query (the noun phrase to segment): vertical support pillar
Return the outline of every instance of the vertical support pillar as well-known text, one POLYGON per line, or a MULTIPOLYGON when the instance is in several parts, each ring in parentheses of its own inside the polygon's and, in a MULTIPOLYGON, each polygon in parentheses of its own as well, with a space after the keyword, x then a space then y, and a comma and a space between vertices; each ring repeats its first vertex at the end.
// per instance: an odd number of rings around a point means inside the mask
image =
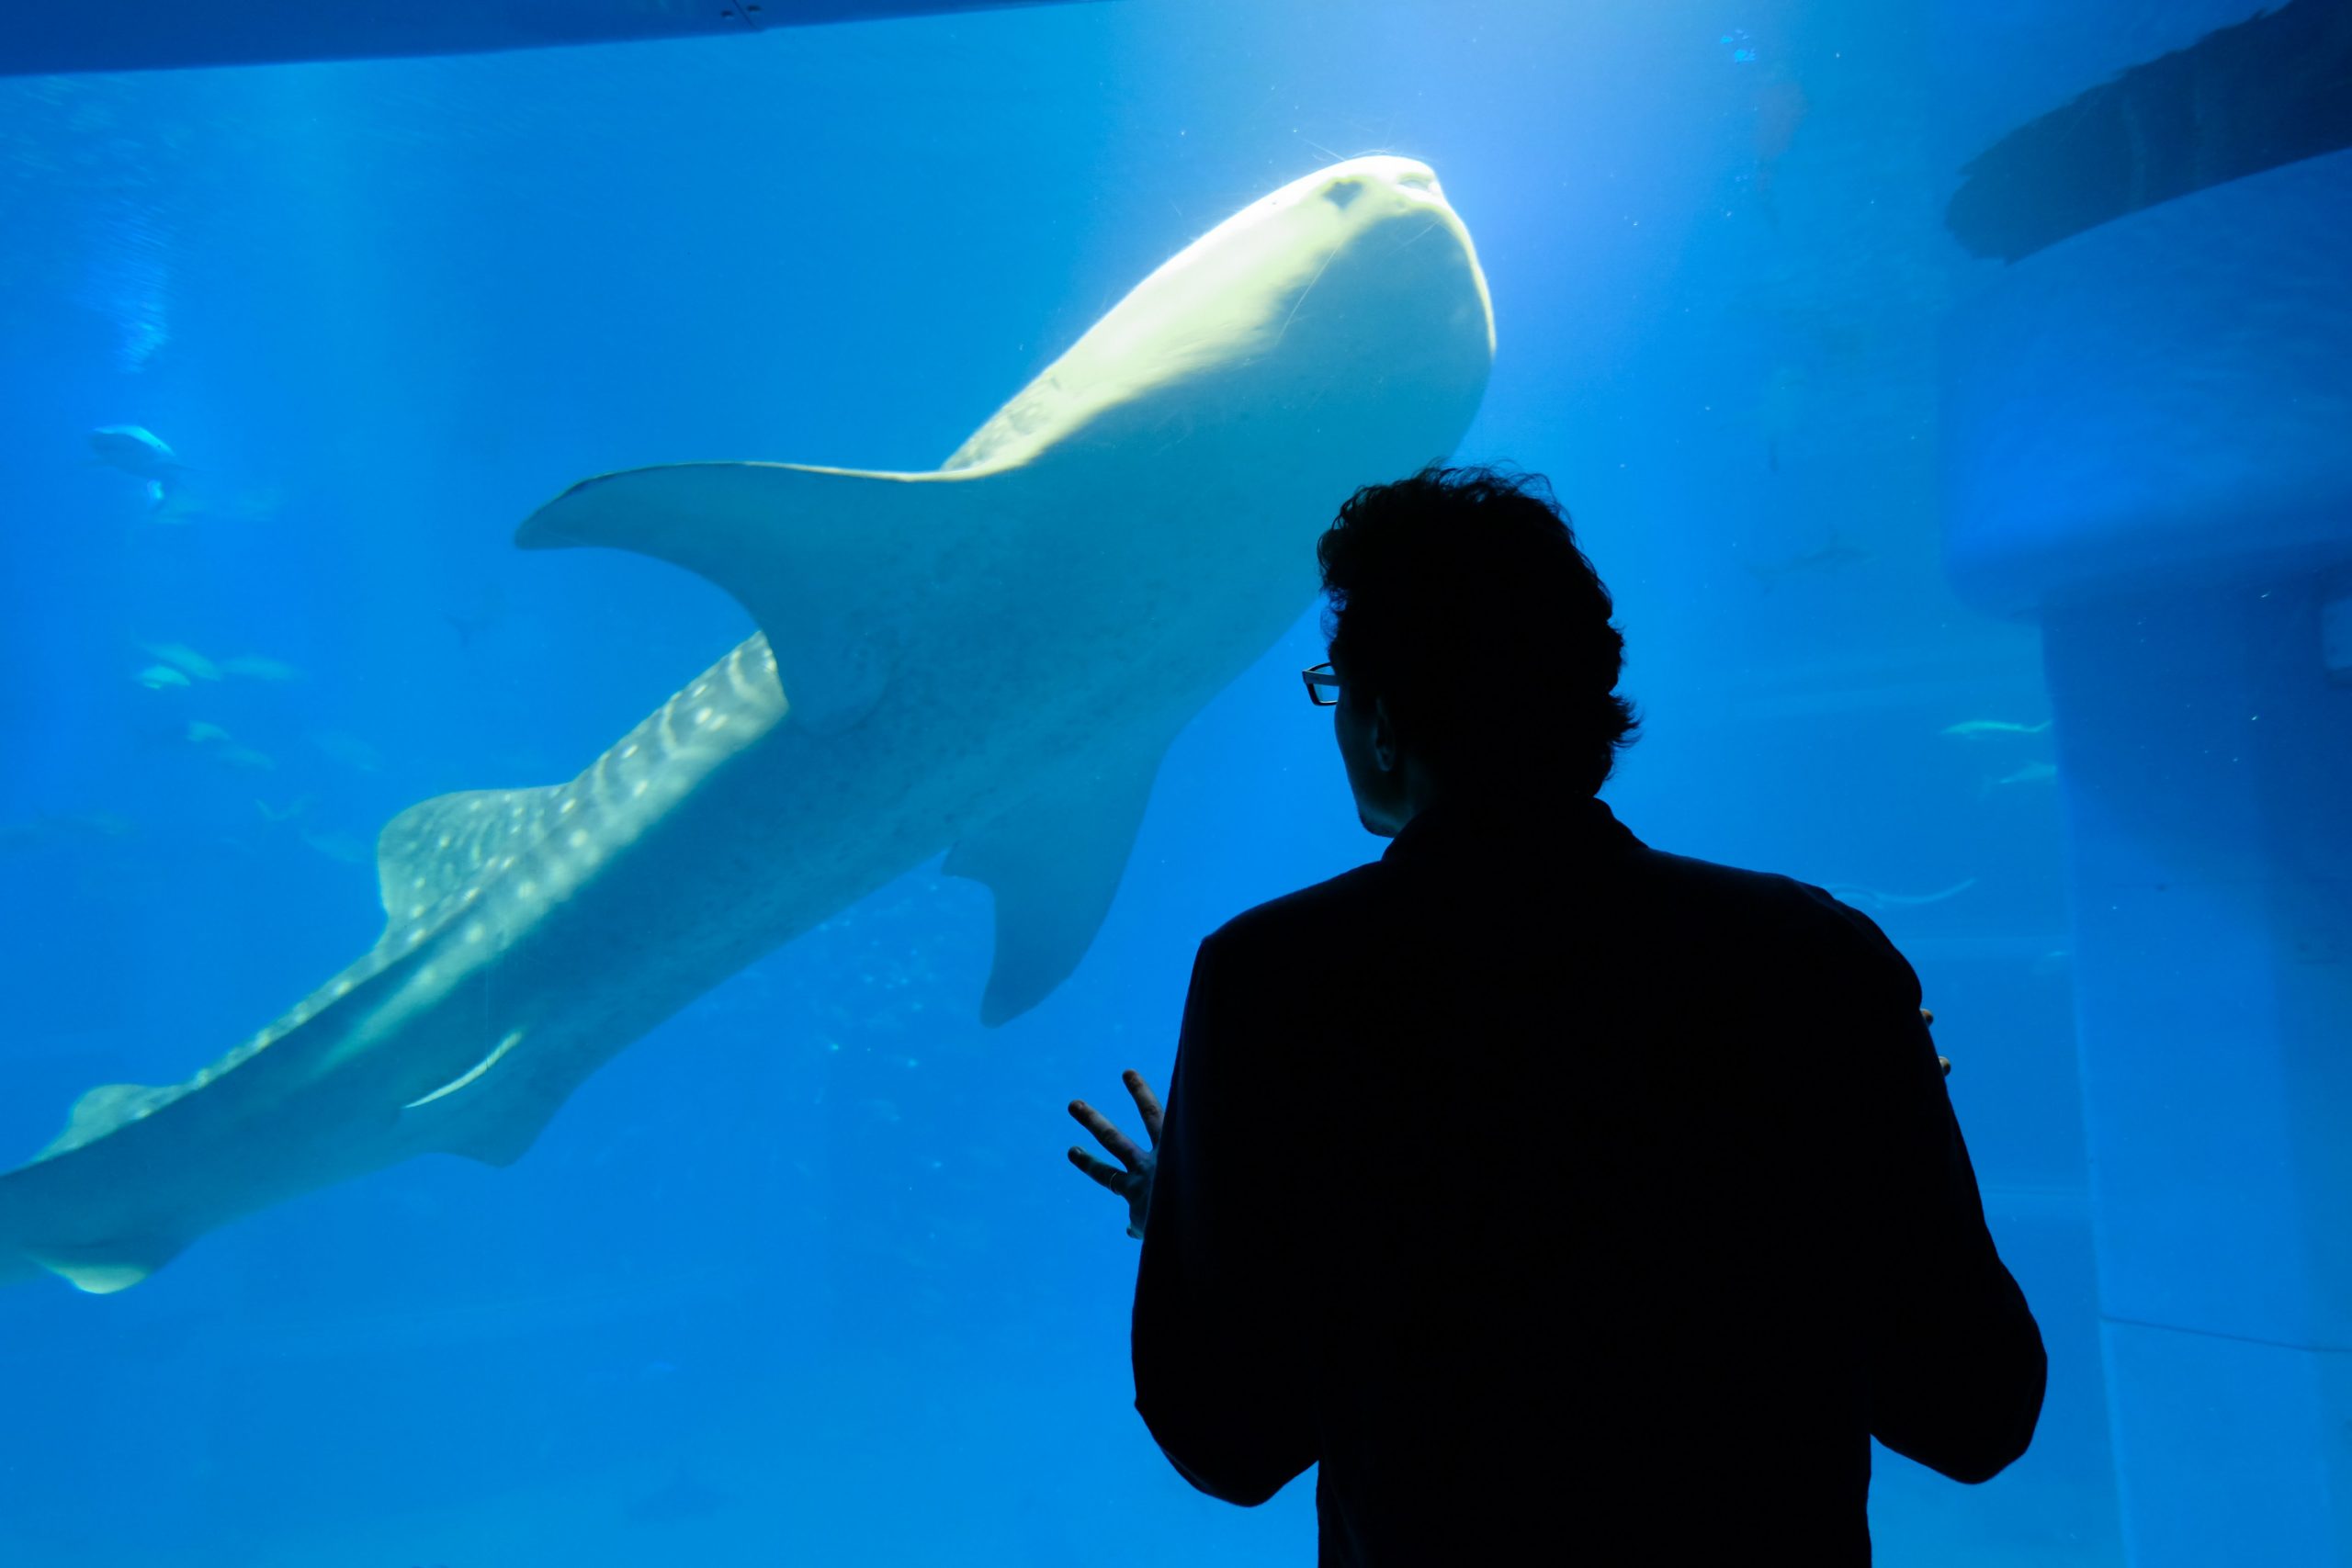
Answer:
POLYGON ((2129 1562, 2136 1568, 2208 1568, 2222 1562, 2316 1568, 2352 1562, 2352 686, 2340 663, 2347 609, 2318 574, 2044 607, 2045 652, 2073 840, 2079 1033, 2098 1248, 2104 1356, 2129 1562))

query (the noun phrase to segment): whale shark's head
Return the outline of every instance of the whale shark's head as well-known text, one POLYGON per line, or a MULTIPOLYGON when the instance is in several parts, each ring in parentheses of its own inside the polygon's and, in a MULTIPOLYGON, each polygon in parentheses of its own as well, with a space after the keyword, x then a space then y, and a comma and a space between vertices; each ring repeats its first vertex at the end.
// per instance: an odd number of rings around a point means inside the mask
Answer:
POLYGON ((1129 298, 1140 305, 1165 288, 1167 314, 1200 319, 1203 290, 1245 317, 1254 309, 1258 318, 1233 323, 1269 350, 1278 350, 1338 267, 1363 274, 1373 292, 1408 308, 1389 333, 1433 331, 1481 340, 1489 355, 1495 344, 1490 299, 1467 231, 1449 204, 1432 169, 1417 160, 1385 154, 1349 159, 1298 178, 1238 213, 1166 264, 1129 298))
POLYGON ((1241 425, 1272 412, 1318 407, 1327 416, 1395 424, 1407 447, 1438 457, 1460 435, 1483 390, 1496 340, 1488 291, 1468 233, 1428 165, 1408 158, 1379 154, 1343 161, 1293 181, 1236 213, 1160 265, 944 464, 946 469, 1023 463, 1055 444, 1125 443, 1124 412, 1160 428, 1176 409, 1189 431, 1205 418, 1241 425), (1431 425, 1426 441, 1408 433, 1431 425))

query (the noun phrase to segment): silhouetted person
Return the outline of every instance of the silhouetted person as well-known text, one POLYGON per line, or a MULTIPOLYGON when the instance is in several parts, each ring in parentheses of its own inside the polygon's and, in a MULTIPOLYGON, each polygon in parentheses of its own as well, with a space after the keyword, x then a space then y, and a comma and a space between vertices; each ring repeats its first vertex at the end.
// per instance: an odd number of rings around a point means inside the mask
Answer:
POLYGON ((1806 884, 1649 850, 1594 796, 1633 729, 1610 599, 1539 480, 1436 468, 1356 494, 1320 541, 1331 664, 1307 673, 1311 694, 1336 698, 1336 735, 1364 827, 1395 841, 1378 861, 1237 917, 1200 946, 1163 1119, 1146 1085, 1127 1079, 1158 1142, 1156 1165, 1081 1101, 1071 1108, 1130 1168, 1072 1156, 1130 1202, 1144 1236, 1132 1325, 1137 1409, 1173 1463, 1201 1491, 1254 1506, 1317 1461, 1323 1564, 1866 1564, 1870 1437, 1959 1481, 1984 1482, 2025 1451, 2040 1415, 2047 1363, 2035 1321, 1996 1251, 1907 964, 1868 918, 1806 884))

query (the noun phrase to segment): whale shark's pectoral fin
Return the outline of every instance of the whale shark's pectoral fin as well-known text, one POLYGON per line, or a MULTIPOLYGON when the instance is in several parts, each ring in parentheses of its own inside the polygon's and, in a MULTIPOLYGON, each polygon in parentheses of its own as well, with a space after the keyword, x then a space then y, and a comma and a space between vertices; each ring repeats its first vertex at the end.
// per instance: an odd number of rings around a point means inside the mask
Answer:
POLYGON ((990 888, 995 901, 995 958, 980 1007, 980 1022, 990 1028, 1005 1022, 1037 1005, 1076 968, 1107 913, 1131 849, 1165 747, 1155 743, 1106 759, 1093 754, 1056 771, 1041 791, 961 840, 945 860, 944 872, 981 882, 990 888))
POLYGON ((870 713, 888 683, 899 626, 930 577, 938 548, 969 534, 967 521, 1002 507, 1002 476, 980 469, 919 474, 859 471, 764 463, 692 463, 623 471, 582 481, 521 524, 515 541, 526 549, 594 544, 633 550, 688 568, 729 592, 756 619, 775 652, 793 725, 822 734, 847 728, 870 713))

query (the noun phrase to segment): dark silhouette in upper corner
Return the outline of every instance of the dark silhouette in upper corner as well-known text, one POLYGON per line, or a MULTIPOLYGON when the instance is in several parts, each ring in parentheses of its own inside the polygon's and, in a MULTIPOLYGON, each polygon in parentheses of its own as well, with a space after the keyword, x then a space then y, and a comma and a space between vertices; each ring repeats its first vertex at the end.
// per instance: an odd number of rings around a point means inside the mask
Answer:
POLYGON ((1199 948, 1149 1191, 1132 1329, 1137 1410, 1179 1471, 1209 1495, 1254 1506, 1319 1461, 1320 1562, 1383 1565, 1553 1561, 1600 1564, 1867 1563, 1870 1438, 1963 1483, 1987 1480, 2025 1451, 2040 1416, 2047 1366, 2037 1324, 1996 1250, 1908 964, 1868 918, 1807 884, 1651 850, 1594 797, 1632 729, 1610 599, 1540 480, 1488 470, 1433 470, 1354 496, 1321 543, 1332 666, 1308 682, 1336 698, 1335 728, 1363 824, 1395 841, 1378 861, 1238 916, 1199 948))

